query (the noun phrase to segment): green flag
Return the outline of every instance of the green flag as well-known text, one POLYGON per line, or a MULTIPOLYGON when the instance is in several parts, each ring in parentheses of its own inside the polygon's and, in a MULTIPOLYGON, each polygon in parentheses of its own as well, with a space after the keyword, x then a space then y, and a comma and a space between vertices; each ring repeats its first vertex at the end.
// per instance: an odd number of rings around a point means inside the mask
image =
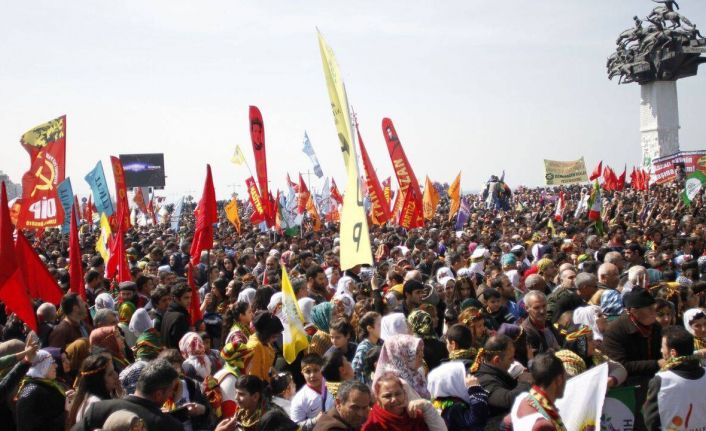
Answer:
POLYGON ((696 170, 686 178, 684 191, 680 195, 682 199, 688 207, 698 194, 706 183, 706 176, 703 172, 696 170))

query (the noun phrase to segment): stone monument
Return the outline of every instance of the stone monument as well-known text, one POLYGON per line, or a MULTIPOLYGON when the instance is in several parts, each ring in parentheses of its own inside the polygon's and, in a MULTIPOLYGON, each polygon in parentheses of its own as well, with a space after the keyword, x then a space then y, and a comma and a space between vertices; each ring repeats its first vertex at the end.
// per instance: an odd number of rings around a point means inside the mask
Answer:
POLYGON ((702 57, 701 53, 706 53, 706 41, 694 24, 678 12, 679 6, 675 0, 651 0, 659 5, 644 19, 633 16, 634 26, 620 33, 616 42, 616 51, 608 57, 606 66, 609 80, 619 76, 618 84, 637 83, 641 86, 640 122, 642 157, 642 165, 650 169, 653 159, 673 154, 679 151, 679 123, 677 89, 676 83, 678 79, 696 75, 699 64, 706 62, 706 57, 702 57))

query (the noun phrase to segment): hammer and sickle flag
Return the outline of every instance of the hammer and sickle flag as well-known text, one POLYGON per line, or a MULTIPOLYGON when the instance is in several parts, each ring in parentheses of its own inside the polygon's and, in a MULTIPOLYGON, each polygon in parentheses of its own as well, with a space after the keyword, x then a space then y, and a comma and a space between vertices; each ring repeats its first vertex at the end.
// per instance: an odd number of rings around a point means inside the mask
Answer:
POLYGON ((59 200, 57 187, 65 178, 66 134, 66 115, 35 127, 22 135, 20 143, 30 156, 30 169, 23 175, 22 182, 23 188, 22 205, 18 219, 18 229, 39 229, 63 225, 64 212, 59 200))
POLYGON ((341 269, 346 270, 360 264, 372 264, 372 256, 366 215, 360 186, 357 162, 356 147, 353 143, 353 138, 348 101, 342 77, 332 49, 327 44, 320 32, 318 32, 318 39, 325 77, 330 100, 347 174, 346 192, 344 196, 342 212, 340 218, 340 247, 341 269))

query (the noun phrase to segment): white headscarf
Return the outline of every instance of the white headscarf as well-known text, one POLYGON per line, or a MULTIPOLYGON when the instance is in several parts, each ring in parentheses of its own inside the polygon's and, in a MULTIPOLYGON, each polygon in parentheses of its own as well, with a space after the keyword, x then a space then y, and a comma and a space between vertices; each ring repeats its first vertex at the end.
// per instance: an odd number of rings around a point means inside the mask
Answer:
POLYGON ((204 343, 200 335, 195 332, 188 332, 179 340, 179 348, 180 352, 185 359, 183 363, 185 365, 191 365, 201 379, 204 379, 211 374, 211 363, 210 358, 206 355, 204 343))
POLYGON ((706 314, 703 309, 697 308, 693 308, 684 312, 683 317, 684 326, 687 331, 695 337, 695 331, 691 327, 689 323, 698 313, 706 314))
POLYGON ((136 336, 134 337, 139 337, 142 333, 153 327, 153 323, 147 311, 143 308, 138 308, 133 314, 129 323, 129 330, 136 336))
POLYGON ((340 301, 344 307, 344 311, 347 317, 351 317, 353 314, 355 304, 355 300, 353 298, 350 294, 342 293, 337 293, 333 298, 334 302, 340 301))
POLYGON ((444 397, 455 397, 461 399, 470 405, 470 397, 465 382, 466 369, 464 365, 461 361, 451 361, 443 363, 432 370, 427 377, 427 387, 431 395, 432 400, 444 397))
POLYGON ((352 277, 348 276, 344 276, 339 279, 339 280, 337 284, 336 294, 347 294, 352 296, 352 294, 350 290, 350 286, 353 282, 353 281, 352 277))
POLYGON ((311 322, 311 311, 316 303, 314 299, 307 297, 305 297, 298 300, 298 303, 301 311, 304 318, 304 323, 311 322))
POLYGON ((589 306, 580 307, 574 310, 573 315, 573 323, 587 326, 591 328, 593 332, 593 336, 594 340, 603 340, 603 336, 597 325, 597 315, 602 313, 601 308, 596 305, 587 305, 589 306))
POLYGON ((383 316, 381 320, 381 339, 386 340, 391 338, 396 335, 411 335, 406 319, 403 313, 393 313, 383 316))
POLYGON ((43 350, 39 350, 36 354, 29 369, 26 374, 29 377, 41 379, 46 378, 49 372, 51 365, 55 363, 52 355, 48 352, 43 350))
MULTIPOLYGON (((269 312, 274 314, 275 310, 277 306, 282 304, 283 300, 283 296, 282 292, 275 292, 271 297, 267 307, 269 312)), ((281 307, 280 308, 277 314, 276 314, 278 318, 282 319, 283 313, 281 307)))
POLYGON ((238 296, 237 301, 242 302, 246 302, 252 306, 255 298, 256 290, 253 288, 249 287, 244 289, 240 292, 238 296))
POLYGON ((94 302, 95 310, 104 309, 115 310, 115 301, 109 293, 104 292, 96 296, 94 302))

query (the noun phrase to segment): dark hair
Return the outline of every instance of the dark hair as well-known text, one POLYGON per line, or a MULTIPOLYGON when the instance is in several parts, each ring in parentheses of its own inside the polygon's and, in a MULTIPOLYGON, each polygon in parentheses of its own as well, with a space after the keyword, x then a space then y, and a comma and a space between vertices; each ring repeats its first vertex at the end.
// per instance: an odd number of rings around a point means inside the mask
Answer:
POLYGON ((97 270, 91 269, 89 270, 88 270, 84 276, 84 280, 86 283, 90 283, 99 278, 102 275, 97 270))
POLYGON ((376 345, 370 348, 366 353, 364 359, 364 369, 366 374, 368 374, 374 370, 375 366, 378 361, 381 351, 381 347, 376 345))
POLYGON ((156 391, 165 389, 171 386, 179 376, 177 372, 167 360, 159 358, 148 363, 142 371, 138 379, 136 389, 145 395, 153 395, 156 391))
POLYGON ((79 294, 71 292, 64 295, 61 301, 60 307, 64 315, 68 315, 72 313, 74 308, 79 306, 79 294))
POLYGON ((153 289, 150 295, 150 301, 152 305, 153 308, 155 308, 159 302, 163 297, 169 296, 170 292, 168 290, 165 286, 158 286, 154 289, 153 289))
POLYGON ((394 270, 390 270, 389 272, 388 270, 387 278, 391 281, 400 284, 404 282, 404 280, 403 276, 394 270))
POLYGON ((277 396, 283 393, 290 385, 293 380, 292 374, 288 372, 281 372, 279 373, 273 373, 270 378, 270 386, 272 394, 277 396))
POLYGON ((151 277, 149 277, 144 275, 140 275, 136 278, 135 282, 137 286, 138 291, 142 289, 145 284, 152 280, 151 277))
POLYGON ((260 401, 261 403, 266 399, 270 397, 267 390, 267 384, 263 380, 256 376, 252 375, 245 375, 238 378, 235 383, 235 389, 248 392, 250 395, 259 394, 260 396, 260 401))
POLYGON ((368 337, 370 335, 367 328, 370 326, 374 327, 375 323, 377 319, 381 318, 380 314, 374 311, 369 311, 364 314, 358 323, 358 335, 361 340, 368 337))
POLYGON ((355 380, 349 380, 344 382, 339 386, 337 394, 337 399, 342 403, 347 402, 351 392, 355 390, 367 395, 372 398, 371 390, 369 386, 359 381, 355 380))
POLYGON ((344 318, 340 318, 335 320, 330 324, 329 329, 329 333, 334 330, 350 338, 353 334, 354 330, 350 323, 344 318))
POLYGON ((238 322, 241 315, 245 314, 250 307, 250 303, 243 301, 239 301, 227 308, 224 317, 223 324, 223 328, 226 333, 230 330, 234 323, 238 322))
POLYGON ((678 356, 685 356, 692 355, 694 351, 694 337, 684 328, 680 326, 667 326, 662 332, 662 337, 665 338, 667 349, 673 349, 677 352, 678 356))
POLYGON ((274 295, 275 291, 272 287, 262 286, 257 288, 254 297, 252 306, 254 310, 268 310, 268 305, 271 298, 274 295))
POLYGON ((310 365, 317 365, 321 368, 324 364, 324 359, 319 355, 315 353, 308 353, 303 356, 301 360, 301 368, 303 369, 305 366, 310 365))
POLYGON ((228 280, 224 278, 217 278, 213 283, 213 288, 217 290, 218 290, 219 293, 221 298, 225 298, 225 292, 228 282, 228 280))
POLYGON ((509 337, 501 334, 497 334, 492 336, 485 342, 484 349, 484 359, 489 362, 494 356, 499 355, 503 352, 505 352, 510 345, 513 344, 513 340, 509 337))
POLYGON ((174 285, 171 289, 171 296, 176 299, 179 299, 187 293, 191 293, 191 289, 187 284, 183 283, 179 283, 174 285))
POLYGON ((82 362, 76 388, 76 394, 69 413, 69 419, 74 422, 79 408, 85 399, 91 395, 94 395, 103 400, 111 399, 111 395, 108 391, 105 385, 105 372, 108 366, 112 366, 112 358, 106 354, 98 354, 89 356, 82 362))
POLYGON ((340 350, 336 349, 332 349, 324 355, 324 363, 322 367, 322 374, 324 378, 328 381, 333 382, 340 382, 342 379, 339 370, 344 364, 344 362, 346 359, 344 354, 340 350))
POLYGON ((158 359, 163 359, 171 363, 182 363, 184 359, 178 349, 164 349, 158 354, 158 359))
MULTIPOLYGON (((316 265, 312 265, 309 269, 306 270, 306 280, 313 279, 317 277, 319 273, 323 273, 324 271, 320 266, 316 265)), ((303 252, 302 255, 304 254, 303 252)))
POLYGON ((462 324, 455 324, 447 330, 446 337, 447 341, 452 341, 456 343, 459 349, 467 349, 471 348, 472 344, 472 334, 469 328, 462 324))
POLYGON ((535 384, 544 388, 548 387, 556 378, 565 374, 565 370, 562 361, 553 354, 553 352, 547 352, 536 355, 530 367, 530 371, 535 384))
POLYGON ((487 288, 482 292, 482 296, 486 299, 486 301, 490 299, 501 299, 502 295, 496 289, 492 288, 487 288))

